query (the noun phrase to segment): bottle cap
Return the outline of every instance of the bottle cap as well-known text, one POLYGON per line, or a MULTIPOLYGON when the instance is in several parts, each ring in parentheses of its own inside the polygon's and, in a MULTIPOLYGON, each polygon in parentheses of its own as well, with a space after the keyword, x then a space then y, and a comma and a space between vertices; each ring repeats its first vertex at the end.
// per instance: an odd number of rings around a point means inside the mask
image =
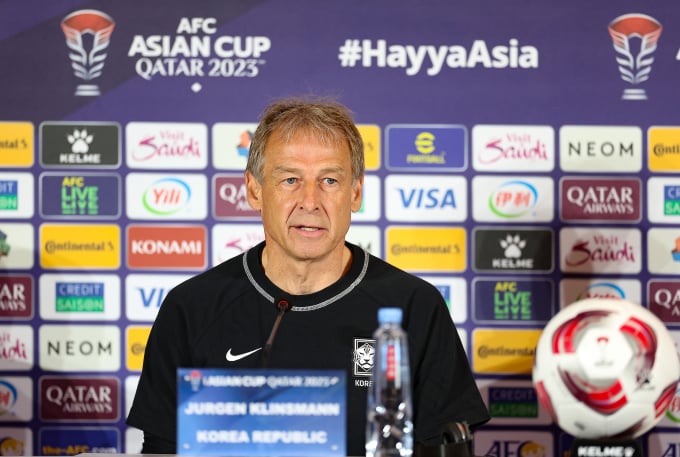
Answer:
POLYGON ((402 319, 402 310, 399 308, 380 308, 378 311, 378 319, 379 323, 401 323, 402 319))

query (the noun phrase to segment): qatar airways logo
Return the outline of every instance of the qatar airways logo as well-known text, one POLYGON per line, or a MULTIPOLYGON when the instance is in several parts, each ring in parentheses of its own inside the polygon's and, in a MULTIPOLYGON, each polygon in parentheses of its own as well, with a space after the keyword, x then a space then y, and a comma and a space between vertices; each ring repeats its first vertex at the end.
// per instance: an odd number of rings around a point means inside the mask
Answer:
POLYGON ((579 228, 565 228, 560 231, 560 245, 561 271, 566 272, 595 274, 618 273, 638 274, 641 269, 641 235, 639 229, 623 229, 613 228, 601 229, 579 228))
POLYGON ((549 222, 554 219, 553 200, 553 179, 545 177, 535 177, 520 179, 511 178, 500 176, 476 176, 472 181, 473 196, 473 215, 475 220, 486 222, 515 221, 549 222))
POLYGON ((206 125, 201 123, 168 123, 132 122, 126 125, 126 163, 130 168, 143 169, 172 169, 193 170, 204 169, 208 163, 207 129, 206 125))
POLYGON ((554 129, 549 126, 522 126, 500 125, 476 125, 472 130, 472 158, 474 170, 481 171, 520 172, 530 171, 545 172, 554 170, 555 150, 554 129))
POLYGON ((119 417, 119 379, 110 377, 82 378, 45 377, 40 379, 40 416, 41 420, 58 421, 82 420, 99 421, 116 421, 119 417))
POLYGON ((563 178, 560 182, 561 193, 560 218, 565 221, 611 221, 638 222, 641 218, 641 183, 639 179, 579 178, 563 178))
POLYGON ((680 323, 680 280, 652 280, 648 282, 647 295, 647 301, 650 310, 665 323, 676 324, 680 323))
POLYGON ((662 32, 662 25, 655 18, 642 14, 625 14, 614 19, 609 25, 608 29, 612 39, 614 48, 617 53, 616 60, 621 78, 634 87, 625 89, 622 96, 622 100, 647 100, 646 90, 637 86, 648 80, 654 60, 653 54, 657 47, 657 43, 662 32), (639 40, 639 44, 633 41, 639 40))

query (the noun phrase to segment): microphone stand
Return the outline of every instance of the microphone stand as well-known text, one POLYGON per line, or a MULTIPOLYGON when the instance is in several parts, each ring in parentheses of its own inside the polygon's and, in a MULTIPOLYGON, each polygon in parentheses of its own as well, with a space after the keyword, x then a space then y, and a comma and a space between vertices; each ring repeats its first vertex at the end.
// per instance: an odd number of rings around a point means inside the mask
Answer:
POLYGON ((290 302, 285 299, 280 299, 274 303, 279 311, 269 336, 265 344, 263 351, 263 359, 262 368, 268 368, 269 362, 269 358, 274 339, 283 316, 286 312, 290 310, 291 306, 290 302))

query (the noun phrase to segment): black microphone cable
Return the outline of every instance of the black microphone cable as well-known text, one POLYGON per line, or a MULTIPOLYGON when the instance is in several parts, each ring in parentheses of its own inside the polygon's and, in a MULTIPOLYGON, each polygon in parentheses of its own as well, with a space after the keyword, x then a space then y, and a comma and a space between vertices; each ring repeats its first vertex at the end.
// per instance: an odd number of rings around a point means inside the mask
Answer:
POLYGON ((284 298, 282 298, 275 301, 275 305, 278 310, 279 311, 269 336, 265 344, 263 351, 263 359, 262 368, 268 368, 269 362, 269 358, 274 339, 283 316, 292 306, 288 300, 284 298))

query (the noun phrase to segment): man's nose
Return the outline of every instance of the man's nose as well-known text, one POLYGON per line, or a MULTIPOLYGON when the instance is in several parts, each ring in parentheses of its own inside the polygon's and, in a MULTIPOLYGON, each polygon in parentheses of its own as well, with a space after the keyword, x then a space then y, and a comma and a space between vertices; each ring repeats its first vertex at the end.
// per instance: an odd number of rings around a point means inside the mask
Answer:
POLYGON ((320 190, 316 182, 309 182, 305 182, 301 188, 300 202, 299 204, 300 208, 307 210, 314 210, 318 208, 319 194, 320 190))

